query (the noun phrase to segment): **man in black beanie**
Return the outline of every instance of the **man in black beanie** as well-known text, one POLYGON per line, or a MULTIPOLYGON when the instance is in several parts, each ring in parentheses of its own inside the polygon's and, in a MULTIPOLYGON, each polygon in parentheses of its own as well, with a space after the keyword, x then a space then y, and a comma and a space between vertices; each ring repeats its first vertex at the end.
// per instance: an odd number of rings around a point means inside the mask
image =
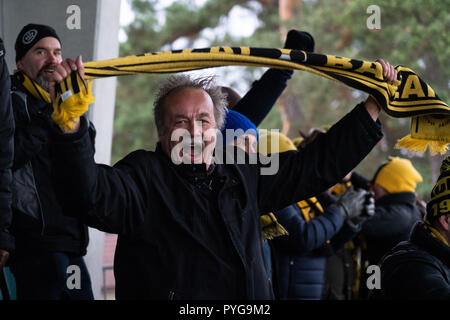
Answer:
MULTIPOLYGON (((13 169, 13 216, 11 231, 15 238, 15 251, 10 258, 10 268, 16 278, 17 298, 30 300, 41 299, 93 299, 90 277, 83 258, 86 253, 88 238, 87 227, 78 219, 65 216, 61 205, 57 200, 54 187, 51 181, 52 167, 49 132, 53 129, 54 125, 52 118, 53 108, 51 103, 49 91, 56 67, 63 63, 60 39, 52 27, 38 24, 28 24, 20 32, 15 42, 17 70, 11 78, 12 102, 16 126, 14 138, 15 151, 13 169)), ((90 129, 91 137, 95 136, 92 125, 90 129)), ((81 64, 81 56, 76 62, 81 64)))
POLYGON ((22 29, 17 38, 15 43, 16 57, 16 62, 18 69, 26 73, 29 77, 37 82, 44 90, 48 91, 49 74, 52 73, 57 64, 62 61, 61 50, 61 43, 59 38, 54 29, 50 26, 34 24, 29 24, 22 29), (30 54, 27 53, 31 50, 30 54))

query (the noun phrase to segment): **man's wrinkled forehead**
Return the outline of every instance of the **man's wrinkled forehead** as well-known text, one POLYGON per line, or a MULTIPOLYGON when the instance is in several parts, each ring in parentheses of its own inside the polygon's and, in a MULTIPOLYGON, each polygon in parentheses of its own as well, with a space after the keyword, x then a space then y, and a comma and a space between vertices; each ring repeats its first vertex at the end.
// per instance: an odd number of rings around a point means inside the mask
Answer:
POLYGON ((164 113, 173 117, 205 117, 214 118, 214 106, 211 98, 207 92, 198 88, 179 88, 169 93, 164 101, 164 113))
POLYGON ((39 50, 44 50, 55 53, 62 54, 62 50, 61 45, 58 39, 51 37, 45 37, 34 44, 32 48, 25 54, 21 60, 39 50))
POLYGON ((40 49, 42 49, 61 52, 62 50, 61 45, 58 39, 51 37, 47 37, 38 41, 29 51, 34 51, 40 49))

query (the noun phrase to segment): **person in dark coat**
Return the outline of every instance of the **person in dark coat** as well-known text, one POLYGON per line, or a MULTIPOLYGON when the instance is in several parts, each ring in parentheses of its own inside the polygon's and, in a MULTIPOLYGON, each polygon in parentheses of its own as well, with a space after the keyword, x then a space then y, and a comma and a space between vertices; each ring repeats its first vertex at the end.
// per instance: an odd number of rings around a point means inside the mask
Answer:
POLYGON ((12 178, 12 174, 11 170, 13 162, 13 158, 14 144, 13 140, 14 136, 14 121, 10 98, 10 83, 9 74, 5 59, 5 50, 2 39, 0 37, 0 151, 0 240, 0 274, 7 261, 10 254, 14 249, 14 237, 10 232, 10 228, 12 217, 11 205, 12 201, 12 193, 11 188, 12 178))
MULTIPOLYGON (((82 216, 86 223, 101 230, 119 234, 115 258, 116 298, 121 299, 143 298, 156 299, 272 299, 273 295, 263 262, 260 213, 275 211, 325 190, 341 179, 362 160, 380 139, 382 135, 378 116, 380 109, 372 97, 358 105, 325 134, 310 144, 307 151, 293 151, 281 153, 268 159, 260 156, 252 164, 248 154, 242 151, 244 162, 237 163, 226 154, 222 163, 215 152, 216 130, 222 128, 226 102, 219 88, 208 78, 192 79, 184 74, 171 77, 163 84, 155 101, 155 118, 160 138, 155 152, 140 150, 131 153, 112 167, 95 164, 93 147, 87 132, 86 119, 73 118, 74 128, 64 133, 55 130, 53 149, 55 186, 61 186, 59 196, 68 213, 82 216)), ((384 75, 389 82, 396 77, 393 67, 384 63, 384 75)), ((54 72, 68 74, 61 64, 54 72)), ((233 148, 233 153, 239 153, 238 148, 233 148)))
MULTIPOLYGON (((50 151, 50 133, 54 125, 52 118, 53 109, 49 94, 51 78, 56 68, 63 60, 60 40, 55 30, 50 26, 34 24, 28 24, 22 29, 17 38, 15 46, 18 71, 12 75, 11 95, 16 127, 14 139, 13 188, 13 217, 10 231, 15 237, 15 251, 10 260, 10 268, 16 280, 17 298, 30 300, 93 299, 90 277, 83 258, 88 244, 88 230, 78 217, 71 217, 64 214, 63 209, 56 197, 55 189, 51 178, 53 166, 50 151), (67 281, 76 268, 79 280, 74 287, 68 286, 67 281)), ((90 125, 88 130, 91 138, 95 136, 94 128, 90 125)))
POLYGON ((401 242, 386 254, 380 263, 381 275, 381 288, 372 290, 370 295, 370 299, 450 299, 450 176, 450 157, 446 157, 442 164, 439 177, 436 184, 431 193, 431 198, 427 205, 427 212, 424 220, 416 223, 408 241, 401 242))
POLYGON ((361 271, 361 277, 359 293, 359 299, 367 299, 368 289, 366 285, 368 274, 366 271, 367 266, 378 264, 383 256, 385 254, 397 244, 402 241, 408 240, 414 224, 422 219, 422 211, 415 203, 416 196, 415 192, 416 184, 422 181, 422 177, 409 160, 397 157, 390 157, 390 159, 379 167, 376 172, 370 183, 370 189, 375 193, 375 215, 366 221, 362 226, 360 239, 363 248, 362 253, 363 267, 361 271))
POLYGON ((396 157, 391 157, 389 161, 380 166, 374 176, 371 183, 371 189, 375 195, 375 204, 376 206, 375 215, 366 221, 362 226, 362 231, 367 243, 367 258, 369 265, 377 264, 385 253, 401 241, 404 241, 408 239, 413 226, 416 222, 422 220, 421 211, 415 204, 415 190, 417 183, 422 182, 422 177, 409 160, 396 157))

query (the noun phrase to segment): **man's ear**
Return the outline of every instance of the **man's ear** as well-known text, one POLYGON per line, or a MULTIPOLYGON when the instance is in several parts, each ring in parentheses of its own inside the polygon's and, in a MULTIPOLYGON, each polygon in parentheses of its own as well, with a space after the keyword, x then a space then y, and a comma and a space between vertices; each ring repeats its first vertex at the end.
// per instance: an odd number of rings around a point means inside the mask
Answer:
POLYGON ((450 227, 450 214, 447 214, 440 216, 438 219, 441 226, 444 230, 449 231, 450 227))
POLYGON ((16 65, 18 70, 23 70, 23 65, 21 61, 21 60, 17 62, 16 65))

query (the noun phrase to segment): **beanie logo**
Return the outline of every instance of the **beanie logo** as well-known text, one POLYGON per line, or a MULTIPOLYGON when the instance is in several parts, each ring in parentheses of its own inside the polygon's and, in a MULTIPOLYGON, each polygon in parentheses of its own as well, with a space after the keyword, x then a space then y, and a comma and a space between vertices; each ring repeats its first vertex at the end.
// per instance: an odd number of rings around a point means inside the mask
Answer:
POLYGON ((32 42, 36 37, 38 33, 39 32, 35 29, 31 29, 24 34, 22 38, 22 43, 26 45, 32 42))

